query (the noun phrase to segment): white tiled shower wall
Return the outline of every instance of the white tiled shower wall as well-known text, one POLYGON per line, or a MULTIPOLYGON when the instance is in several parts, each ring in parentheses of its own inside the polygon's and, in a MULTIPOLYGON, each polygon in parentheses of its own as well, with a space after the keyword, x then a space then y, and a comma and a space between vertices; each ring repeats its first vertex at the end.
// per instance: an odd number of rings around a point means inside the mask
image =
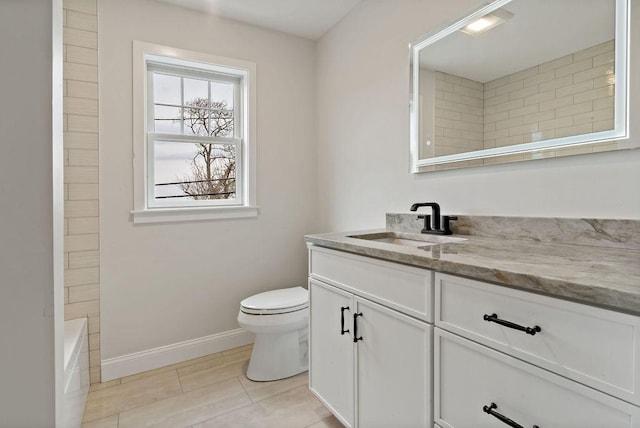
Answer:
MULTIPOLYGON (((444 155, 479 148, 491 148, 612 129, 614 117, 614 40, 592 47, 521 71, 483 84, 470 80, 440 72, 436 72, 436 155, 444 155), (479 125, 482 135, 477 137, 479 125), (479 138, 472 142, 472 136, 479 138)), ((588 152, 599 148, 587 146, 569 150, 588 152)))
POLYGON ((97 0, 64 0, 64 31, 63 35, 64 53, 64 144, 65 166, 64 170, 65 202, 64 282, 65 290, 65 320, 88 317, 90 373, 91 383, 99 383, 101 378, 100 369, 99 240, 98 146, 98 81, 97 0))
POLYGON ((436 71, 435 76, 435 156, 440 156, 483 149, 484 86, 482 83, 449 74, 436 71))

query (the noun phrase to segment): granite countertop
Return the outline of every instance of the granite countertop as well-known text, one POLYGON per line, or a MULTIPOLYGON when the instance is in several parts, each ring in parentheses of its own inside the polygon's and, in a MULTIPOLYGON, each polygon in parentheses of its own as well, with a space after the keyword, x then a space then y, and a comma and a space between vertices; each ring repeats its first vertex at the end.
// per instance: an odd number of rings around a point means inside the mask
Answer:
MULTIPOLYGON (((547 229, 548 240, 539 234, 525 233, 511 233, 516 239, 505 236, 480 236, 491 235, 488 221, 496 222, 497 217, 462 217, 458 228, 452 236, 466 239, 460 242, 439 244, 418 248, 355 238, 350 236, 391 231, 396 232, 415 233, 414 224, 407 227, 387 215, 387 229, 307 235, 305 239, 310 244, 461 276, 550 295, 640 315, 640 248, 636 248, 640 235, 635 235, 640 222, 632 221, 632 227, 625 223, 626 232, 614 237, 610 230, 620 231, 620 221, 610 221, 602 226, 601 221, 575 220, 584 222, 567 227, 565 219, 551 224, 546 218, 547 226, 562 224, 563 233, 547 229), (580 244, 563 242, 561 237, 567 238, 580 244), (584 233, 595 235, 595 240, 588 236, 584 233), (473 233, 479 234, 461 234, 456 232, 473 233)), ((512 222, 511 226, 515 227, 523 222, 512 222)))

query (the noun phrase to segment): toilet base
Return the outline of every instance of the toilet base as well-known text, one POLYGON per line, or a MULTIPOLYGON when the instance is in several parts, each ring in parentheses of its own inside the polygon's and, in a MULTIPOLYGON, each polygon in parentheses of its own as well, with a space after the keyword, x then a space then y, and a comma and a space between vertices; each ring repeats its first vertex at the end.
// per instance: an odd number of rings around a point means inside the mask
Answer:
POLYGON ((256 334, 255 342, 246 375, 250 380, 257 381, 270 381, 277 380, 293 376, 308 370, 308 340, 307 329, 302 330, 297 330, 285 333, 271 334, 266 333, 256 334))

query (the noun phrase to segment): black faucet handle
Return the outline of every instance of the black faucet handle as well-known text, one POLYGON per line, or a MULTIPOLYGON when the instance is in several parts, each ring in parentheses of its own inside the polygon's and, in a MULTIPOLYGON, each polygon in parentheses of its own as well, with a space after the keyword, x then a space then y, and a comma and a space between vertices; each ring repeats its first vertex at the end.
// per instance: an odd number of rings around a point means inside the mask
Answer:
POLYGON ((420 219, 424 219, 424 227, 421 232, 421 233, 425 233, 432 230, 431 227, 431 215, 418 215, 417 218, 420 219))
POLYGON ((444 215, 442 218, 443 224, 442 228, 443 234, 448 235, 453 233, 450 229, 450 221, 454 221, 458 219, 458 217, 457 216, 453 216, 444 215))

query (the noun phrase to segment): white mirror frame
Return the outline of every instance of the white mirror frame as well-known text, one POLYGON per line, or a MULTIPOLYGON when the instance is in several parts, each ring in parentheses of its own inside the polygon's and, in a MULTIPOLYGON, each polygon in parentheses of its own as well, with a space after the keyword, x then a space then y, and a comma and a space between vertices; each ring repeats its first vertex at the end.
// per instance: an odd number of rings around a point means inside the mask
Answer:
POLYGON ((629 39, 629 0, 616 0, 615 25, 615 60, 616 80, 614 96, 614 129, 610 130, 507 146, 423 159, 419 158, 419 95, 419 71, 420 65, 419 56, 422 49, 459 30, 475 20, 509 3, 514 0, 496 0, 447 26, 426 35, 414 43, 410 45, 411 55, 411 81, 413 90, 411 95, 410 108, 410 173, 428 172, 423 168, 437 165, 523 153, 555 148, 564 148, 628 138, 629 114, 628 103, 629 97, 627 79, 629 72, 629 39))

